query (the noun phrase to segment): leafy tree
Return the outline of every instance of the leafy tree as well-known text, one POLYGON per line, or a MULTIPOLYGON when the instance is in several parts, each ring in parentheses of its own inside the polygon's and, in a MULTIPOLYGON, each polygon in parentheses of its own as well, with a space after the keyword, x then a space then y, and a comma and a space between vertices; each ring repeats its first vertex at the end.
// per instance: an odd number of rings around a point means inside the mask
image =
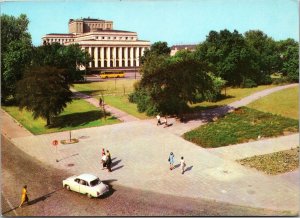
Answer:
POLYGON ((52 44, 46 44, 35 48, 34 53, 33 64, 41 66, 45 66, 49 65, 64 69, 66 70, 67 74, 65 75, 67 80, 70 84, 75 81, 82 80, 82 76, 83 72, 79 70, 78 65, 84 65, 90 61, 90 57, 87 51, 82 51, 78 44, 74 44, 66 46, 62 45, 58 43, 54 43, 52 44))
POLYGON ((211 78, 207 73, 207 66, 203 63, 195 58, 191 55, 179 53, 179 54, 172 57, 164 55, 159 55, 152 53, 147 56, 141 70, 142 72, 142 78, 135 91, 130 97, 130 101, 135 101, 141 111, 146 111, 149 115, 153 115, 155 113, 160 113, 163 115, 181 115, 188 107, 187 103, 194 103, 204 99, 205 94, 207 91, 212 89, 212 82, 211 78), (199 98, 200 95, 203 98, 199 98))
POLYGON ((47 126, 51 125, 51 117, 55 116, 61 113, 67 105, 67 103, 72 101, 72 93, 69 89, 69 86, 65 76, 67 73, 66 71, 59 69, 55 67, 43 66, 37 66, 39 67, 34 67, 24 73, 24 78, 17 83, 17 89, 16 96, 20 109, 25 109, 32 112, 35 119, 41 117, 47 120, 47 126))
POLYGON ((215 76, 211 73, 209 73, 207 74, 211 77, 212 83, 213 85, 211 90, 209 90, 206 92, 205 93, 204 99, 201 100, 204 100, 214 102, 215 102, 221 98, 221 92, 222 90, 225 86, 227 82, 228 81, 224 80, 220 77, 215 76))
POLYGON ((259 30, 250 30, 245 33, 245 39, 248 45, 251 48, 254 55, 252 57, 253 60, 256 65, 254 69, 256 69, 255 76, 254 80, 259 84, 269 83, 270 79, 270 75, 278 70, 279 62, 279 56, 277 52, 276 51, 276 42, 271 38, 266 35, 266 34, 259 30))
POLYGON ((31 43, 31 37, 28 31, 28 27, 29 21, 26 15, 22 14, 16 18, 12 16, 5 15, 1 15, 1 82, 1 90, 2 94, 1 97, 1 101, 4 102, 11 96, 15 96, 16 85, 17 81, 21 79, 26 67, 30 64, 32 48, 31 43))
POLYGON ((280 60, 281 62, 279 71, 283 73, 283 75, 287 77, 290 81, 294 82, 298 82, 299 78, 299 43, 292 39, 285 39, 287 40, 282 40, 277 43, 278 53, 280 56, 280 60))
POLYGON ((255 62, 253 60, 254 53, 253 52, 246 43, 244 37, 235 30, 231 32, 225 29, 219 32, 213 31, 210 32, 206 39, 201 45, 197 47, 196 54, 199 59, 205 61, 208 65, 212 73, 216 76, 220 77, 228 82, 229 85, 240 86, 245 78, 256 78, 250 73, 256 70, 255 62))
POLYGON ((148 56, 152 54, 157 55, 165 55, 169 56, 170 54, 171 49, 168 46, 167 42, 163 42, 159 41, 154 43, 150 46, 150 50, 147 49, 144 53, 144 54, 141 58, 141 63, 143 64, 145 60, 148 56))

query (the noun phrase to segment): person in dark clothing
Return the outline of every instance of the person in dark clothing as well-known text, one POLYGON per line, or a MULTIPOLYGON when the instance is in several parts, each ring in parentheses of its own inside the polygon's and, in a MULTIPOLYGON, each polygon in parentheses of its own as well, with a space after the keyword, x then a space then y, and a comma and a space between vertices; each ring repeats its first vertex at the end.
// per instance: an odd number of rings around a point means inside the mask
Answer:
POLYGON ((111 157, 109 150, 107 150, 106 153, 107 160, 106 163, 107 168, 109 172, 112 172, 111 167, 112 162, 111 157))
POLYGON ((103 103, 103 101, 101 97, 100 96, 99 103, 100 108, 101 107, 103 103))

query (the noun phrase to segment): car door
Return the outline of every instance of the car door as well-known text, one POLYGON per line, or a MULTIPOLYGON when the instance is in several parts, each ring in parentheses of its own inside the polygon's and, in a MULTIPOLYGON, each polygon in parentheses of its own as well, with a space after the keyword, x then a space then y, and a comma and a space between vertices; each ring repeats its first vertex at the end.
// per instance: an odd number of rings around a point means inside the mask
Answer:
POLYGON ((81 179, 79 186, 79 192, 83 194, 89 193, 89 189, 88 182, 84 180, 81 179))
POLYGON ((80 179, 78 178, 76 178, 72 184, 71 188, 70 186, 71 190, 72 190, 76 192, 80 192, 80 179))

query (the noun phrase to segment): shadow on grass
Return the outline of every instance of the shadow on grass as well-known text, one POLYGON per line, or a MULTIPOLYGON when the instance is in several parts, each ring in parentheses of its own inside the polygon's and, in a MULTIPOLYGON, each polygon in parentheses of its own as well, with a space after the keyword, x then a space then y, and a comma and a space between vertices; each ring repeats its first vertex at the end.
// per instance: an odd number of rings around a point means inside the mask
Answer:
POLYGON ((82 93, 86 95, 92 96, 96 96, 100 94, 99 93, 107 91, 106 89, 100 89, 96 90, 92 90, 80 91, 80 93, 82 93))
MULTIPOLYGON (((78 113, 74 113, 65 115, 61 115, 57 117, 53 118, 53 124, 48 128, 58 128, 73 127, 82 126, 90 122, 104 118, 104 114, 103 111, 99 111, 93 110, 95 111, 82 112, 78 113)), ((110 113, 106 113, 106 116, 110 116, 110 113)), ((116 119, 114 118, 106 118, 109 119, 116 119)))

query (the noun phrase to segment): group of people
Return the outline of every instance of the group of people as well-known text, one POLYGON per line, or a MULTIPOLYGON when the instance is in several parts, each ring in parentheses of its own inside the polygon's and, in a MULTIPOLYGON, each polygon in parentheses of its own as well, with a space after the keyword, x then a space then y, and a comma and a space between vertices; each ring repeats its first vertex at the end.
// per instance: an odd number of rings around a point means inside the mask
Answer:
POLYGON ((103 147, 101 154, 102 170, 105 168, 108 168, 106 169, 110 172, 112 172, 111 167, 112 162, 111 155, 109 151, 110 150, 106 150, 106 153, 104 148, 103 147))
MULTIPOLYGON (((170 170, 173 170, 174 168, 175 156, 172 151, 169 156, 168 161, 170 164, 170 170)), ((180 160, 180 164, 181 172, 183 175, 185 170, 186 165, 183 155, 180 160)))

